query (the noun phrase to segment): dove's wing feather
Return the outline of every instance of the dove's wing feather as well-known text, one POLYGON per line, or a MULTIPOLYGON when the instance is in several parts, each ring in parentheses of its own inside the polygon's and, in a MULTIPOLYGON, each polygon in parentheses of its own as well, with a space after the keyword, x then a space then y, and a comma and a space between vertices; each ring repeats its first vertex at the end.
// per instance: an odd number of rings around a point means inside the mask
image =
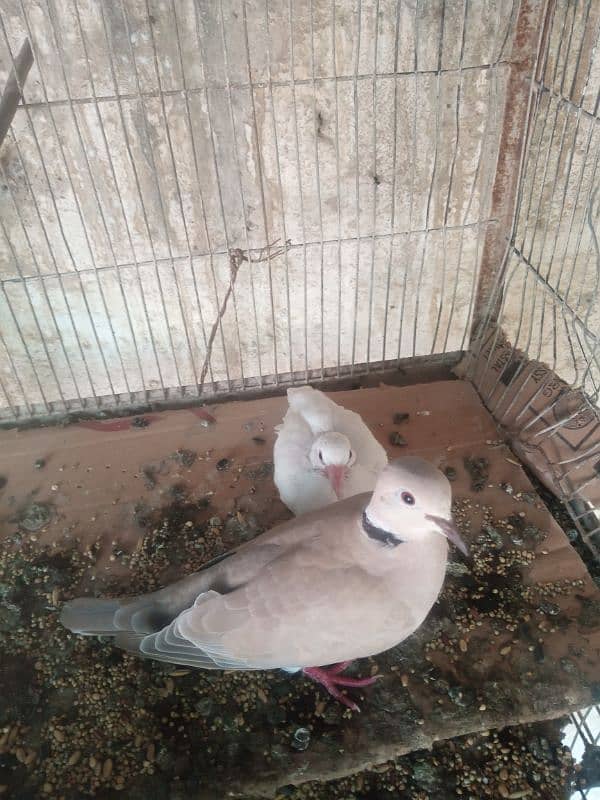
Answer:
POLYGON ((294 546, 296 542, 304 539, 310 531, 310 521, 293 519, 276 527, 242 546, 210 561, 198 571, 160 590, 133 598, 113 599, 78 598, 65 604, 61 612, 61 623, 71 631, 84 635, 109 635, 128 634, 120 638, 123 646, 136 643, 136 637, 157 632, 170 623, 183 611, 193 605, 197 597, 211 590, 224 594, 249 581, 271 560, 277 557, 283 548, 294 546))
POLYGON ((409 604, 389 604, 391 586, 385 578, 375 578, 363 565, 350 565, 341 548, 338 556, 331 546, 331 526, 321 528, 317 535, 292 551, 287 551, 266 566, 249 585, 241 586, 225 596, 211 591, 199 597, 191 608, 184 611, 165 629, 144 639, 139 647, 142 653, 163 660, 202 666, 232 669, 294 668, 327 664, 334 660, 347 660, 389 647, 414 629, 418 623, 409 604), (358 643, 347 633, 351 631, 364 631, 358 643))
POLYGON ((308 386, 288 389, 287 396, 290 410, 301 416, 312 431, 313 439, 320 433, 331 431, 335 430, 334 421, 337 405, 321 392, 308 386))
POLYGON ((458 536, 449 519, 451 498, 450 485, 442 473, 419 459, 409 458, 388 466, 380 475, 374 495, 360 494, 291 520, 254 539, 200 571, 157 592, 128 600, 76 600, 65 605, 60 620, 74 632, 113 634, 117 644, 133 652, 162 661, 205 668, 254 669, 282 668, 291 670, 349 660, 379 653, 403 640, 420 625, 436 599, 443 583, 447 554, 447 536, 458 536), (419 496, 423 505, 404 506, 398 496, 400 487, 419 496))

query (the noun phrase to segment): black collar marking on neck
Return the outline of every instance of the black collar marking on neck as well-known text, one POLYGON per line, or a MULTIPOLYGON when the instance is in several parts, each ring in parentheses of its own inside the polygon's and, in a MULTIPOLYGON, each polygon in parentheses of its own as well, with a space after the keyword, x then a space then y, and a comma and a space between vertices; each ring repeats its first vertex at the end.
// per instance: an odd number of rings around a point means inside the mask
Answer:
POLYGON ((388 547, 395 547, 403 543, 404 540, 401 539, 391 532, 377 526, 370 521, 365 510, 362 516, 362 527, 368 537, 379 542, 388 547))

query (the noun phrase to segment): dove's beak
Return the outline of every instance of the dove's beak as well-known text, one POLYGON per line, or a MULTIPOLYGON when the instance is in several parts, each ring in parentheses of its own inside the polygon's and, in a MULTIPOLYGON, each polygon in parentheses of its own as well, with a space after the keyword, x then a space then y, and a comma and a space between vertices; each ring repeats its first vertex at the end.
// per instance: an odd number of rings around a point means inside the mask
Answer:
POLYGON ((342 495, 342 487, 346 472, 346 468, 341 465, 328 465, 323 470, 325 475, 328 479, 338 499, 341 499, 342 495))
POLYGON ((454 522, 450 518, 450 520, 432 515, 426 515, 428 519, 435 523, 437 526, 450 542, 456 546, 465 556, 469 556, 469 551, 466 545, 462 539, 454 522))

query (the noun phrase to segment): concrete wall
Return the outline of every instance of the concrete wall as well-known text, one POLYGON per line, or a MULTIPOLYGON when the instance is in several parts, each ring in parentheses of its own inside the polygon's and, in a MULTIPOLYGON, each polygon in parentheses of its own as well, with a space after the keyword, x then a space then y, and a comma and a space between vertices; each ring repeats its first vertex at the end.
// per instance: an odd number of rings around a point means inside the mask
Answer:
POLYGON ((36 59, 10 133, 0 150, 0 404, 8 413, 77 407, 87 400, 103 402, 197 385, 202 379, 237 384, 243 379, 462 349, 468 335, 484 241, 494 233, 490 207, 519 0, 351 0, 222 0, 114 0, 4 0, 0 41, 0 78, 3 84, 10 69, 9 47, 16 53, 25 35, 31 38, 36 59), (289 248, 269 257, 260 248, 289 240, 289 248), (237 268, 233 291, 228 298, 232 265, 237 268))

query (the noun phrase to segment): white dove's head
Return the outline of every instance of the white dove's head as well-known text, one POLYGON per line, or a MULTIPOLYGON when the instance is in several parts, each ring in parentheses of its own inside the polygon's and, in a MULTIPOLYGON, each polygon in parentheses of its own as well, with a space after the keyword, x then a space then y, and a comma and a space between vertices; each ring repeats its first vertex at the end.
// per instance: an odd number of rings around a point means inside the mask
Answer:
POLYGON ((469 553, 451 517, 451 505, 452 499, 450 483, 442 472, 426 461, 417 457, 406 457, 392 462, 381 472, 365 514, 367 527, 371 525, 373 537, 393 545, 396 541, 415 541, 433 532, 442 534, 465 554, 469 553))
POLYGON ((318 434, 311 448, 309 456, 312 467, 322 473, 330 482, 337 497, 341 497, 343 482, 349 469, 355 462, 356 456, 352 449, 350 441, 343 433, 332 432, 318 434))

